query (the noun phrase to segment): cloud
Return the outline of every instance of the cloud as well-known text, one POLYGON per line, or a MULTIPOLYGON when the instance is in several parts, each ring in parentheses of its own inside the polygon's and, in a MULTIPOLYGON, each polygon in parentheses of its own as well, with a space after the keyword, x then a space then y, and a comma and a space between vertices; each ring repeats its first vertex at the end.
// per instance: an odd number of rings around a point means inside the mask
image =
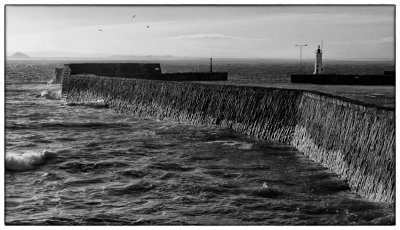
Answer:
POLYGON ((260 40, 264 41, 268 39, 261 38, 263 39, 257 38, 253 38, 237 36, 233 36, 221 34, 189 34, 185 35, 182 35, 167 37, 171 39, 186 40, 260 40))

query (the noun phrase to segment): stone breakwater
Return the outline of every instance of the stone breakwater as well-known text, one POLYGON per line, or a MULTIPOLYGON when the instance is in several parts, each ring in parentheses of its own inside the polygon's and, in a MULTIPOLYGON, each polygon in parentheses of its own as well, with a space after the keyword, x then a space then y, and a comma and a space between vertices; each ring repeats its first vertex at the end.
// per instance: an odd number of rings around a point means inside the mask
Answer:
POLYGON ((320 74, 316 75, 312 74, 291 74, 291 83, 303 83, 312 84, 335 85, 391 85, 395 85, 395 71, 386 71, 381 75, 351 75, 329 74, 320 74))
POLYGON ((161 65, 158 63, 73 63, 71 64, 65 64, 63 69, 67 70, 63 73, 63 78, 68 78, 69 75, 87 74, 91 74, 99 76, 113 77, 117 77, 141 79, 155 80, 174 81, 226 81, 228 78, 228 72, 186 72, 166 73, 162 73, 161 69, 161 65))
POLYGON ((286 89, 205 84, 181 82, 151 81, 147 80, 103 77, 92 75, 71 75, 63 79, 63 92, 69 102, 81 102, 97 100, 104 100, 108 106, 120 112, 133 114, 139 116, 156 118, 161 120, 168 119, 192 123, 220 125, 254 137, 273 140, 292 145, 313 160, 325 166, 347 180, 352 190, 372 201, 389 202, 394 202, 395 194, 395 113, 394 109, 373 106, 343 98, 316 92, 286 89))
POLYGON ((61 84, 62 82, 62 78, 64 74, 64 68, 56 68, 55 71, 55 76, 52 80, 47 83, 49 84, 61 84))

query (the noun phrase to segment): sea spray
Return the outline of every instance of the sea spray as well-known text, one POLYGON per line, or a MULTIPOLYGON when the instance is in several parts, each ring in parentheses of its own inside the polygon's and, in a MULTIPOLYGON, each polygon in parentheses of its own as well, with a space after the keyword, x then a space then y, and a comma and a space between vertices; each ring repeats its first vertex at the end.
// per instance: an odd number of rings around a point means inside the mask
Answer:
POLYGON ((49 90, 45 90, 41 92, 40 96, 36 96, 39 97, 44 98, 50 100, 59 100, 61 97, 61 92, 60 90, 56 92, 48 91, 49 90))
POLYGON ((253 146, 253 144, 251 143, 240 142, 231 140, 220 140, 216 141, 205 142, 206 144, 221 143, 223 145, 227 146, 231 146, 231 147, 240 149, 245 150, 250 150, 253 146))
POLYGON ((44 150, 46 151, 40 152, 29 151, 21 154, 21 153, 12 152, 6 153, 5 162, 6 170, 23 171, 31 170, 34 169, 43 164, 49 159, 54 157, 56 155, 52 152, 48 151, 44 150))

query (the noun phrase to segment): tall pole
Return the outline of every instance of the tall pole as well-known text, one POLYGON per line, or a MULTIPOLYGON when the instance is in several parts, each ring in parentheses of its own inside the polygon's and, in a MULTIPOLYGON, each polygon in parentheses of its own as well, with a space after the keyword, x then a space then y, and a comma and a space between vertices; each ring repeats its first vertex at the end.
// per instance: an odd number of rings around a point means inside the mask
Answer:
POLYGON ((300 47, 300 64, 299 62, 300 66, 300 73, 302 73, 302 50, 303 46, 307 46, 307 44, 298 44, 294 46, 299 47, 300 47))

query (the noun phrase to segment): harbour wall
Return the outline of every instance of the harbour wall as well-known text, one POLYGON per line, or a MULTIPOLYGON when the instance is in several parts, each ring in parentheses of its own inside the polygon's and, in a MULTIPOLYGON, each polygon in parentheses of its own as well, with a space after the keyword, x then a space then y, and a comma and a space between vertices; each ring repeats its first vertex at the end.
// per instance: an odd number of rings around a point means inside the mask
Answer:
POLYGON ((161 67, 159 63, 73 63, 69 64, 65 64, 71 69, 71 75, 82 74, 90 74, 106 76, 113 77, 117 77, 122 75, 135 74, 161 74, 161 67))
POLYGON ((99 76, 112 77, 116 77, 131 78, 155 80, 174 81, 226 81, 228 77, 227 72, 194 72, 172 73, 162 73, 161 69, 161 65, 158 63, 74 63, 70 64, 65 64, 65 69, 70 69, 63 76, 68 77, 69 75, 86 74, 91 74, 99 76))
POLYGON ((303 83, 313 84, 336 85, 391 85, 395 86, 395 75, 394 71, 385 71, 383 75, 347 75, 325 74, 291 74, 291 83, 303 83))
POLYGON ((59 67, 55 68, 55 76, 52 80, 47 83, 49 84, 61 84, 62 82, 62 78, 64 74, 64 68, 60 68, 59 67))
POLYGON ((120 112, 143 117, 152 117, 162 120, 169 119, 191 123, 220 125, 254 137, 272 140, 292 145, 308 157, 333 171, 343 178, 347 180, 351 189, 369 200, 384 202, 395 202, 395 109, 369 105, 343 98, 317 92, 288 89, 207 84, 183 82, 153 81, 137 79, 103 77, 92 75, 69 75, 68 79, 64 77, 62 91, 69 102, 81 102, 97 100, 104 100, 108 106, 120 112))

